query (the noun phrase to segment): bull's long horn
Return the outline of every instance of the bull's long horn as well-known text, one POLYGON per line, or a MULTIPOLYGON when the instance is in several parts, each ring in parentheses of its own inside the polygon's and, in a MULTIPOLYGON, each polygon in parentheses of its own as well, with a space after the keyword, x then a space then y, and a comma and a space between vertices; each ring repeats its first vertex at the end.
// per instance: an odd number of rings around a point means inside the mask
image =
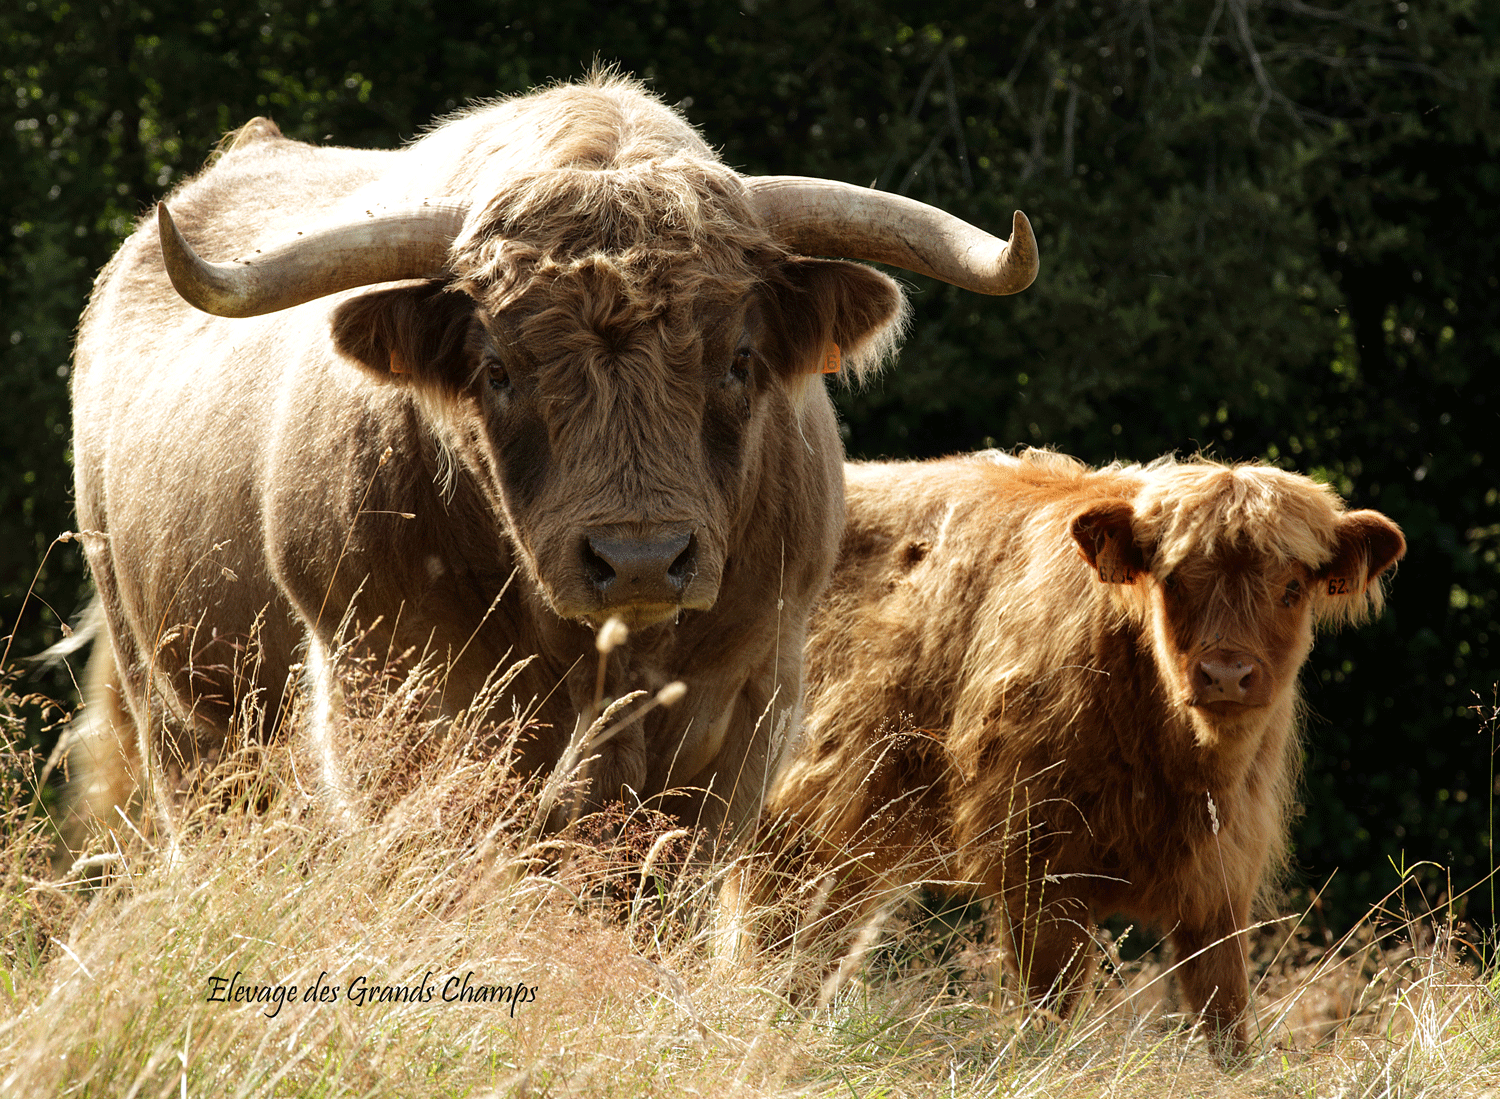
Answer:
POLYGON ((357 219, 307 230, 286 243, 225 263, 208 263, 198 256, 180 233, 163 202, 157 205, 159 231, 165 264, 172 283, 185 300, 208 313, 226 317, 250 317, 279 311, 323 296, 374 283, 433 276, 443 272, 451 243, 462 227, 466 211, 460 204, 435 203, 373 211, 357 219))
POLYGON ((1025 289, 1036 277, 1039 263, 1035 239, 1025 214, 1015 211, 1010 241, 1001 240, 952 215, 909 198, 841 182, 794 176, 766 176, 746 180, 754 203, 773 236, 799 252, 881 262, 946 281, 973 291, 994 295, 1013 294, 1025 289))

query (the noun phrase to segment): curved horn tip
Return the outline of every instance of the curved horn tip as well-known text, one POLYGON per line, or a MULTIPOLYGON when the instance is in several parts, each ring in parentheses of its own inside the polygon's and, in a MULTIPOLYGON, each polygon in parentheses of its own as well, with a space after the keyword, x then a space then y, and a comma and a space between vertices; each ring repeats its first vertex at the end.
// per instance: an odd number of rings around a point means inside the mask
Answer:
POLYGON ((159 201, 156 206, 158 233, 163 252, 169 272, 173 270, 174 262, 180 262, 182 257, 195 255, 176 225, 165 202, 159 201))
POLYGON ((165 202, 159 201, 156 206, 158 234, 165 267, 171 280, 179 293, 183 293, 183 282, 179 281, 179 276, 187 274, 191 266, 192 249, 186 242, 171 215, 165 202))
POLYGON ((156 205, 158 229, 164 240, 169 236, 184 249, 188 252, 192 252, 191 246, 187 244, 186 239, 181 233, 165 201, 158 201, 156 205))
POLYGON ((1011 266, 1016 285, 1006 293, 1015 293, 1024 290, 1034 282, 1039 269, 1039 261, 1037 244, 1029 219, 1021 210, 1015 210, 1013 216, 1012 232, 1006 247, 1006 265, 1011 266))

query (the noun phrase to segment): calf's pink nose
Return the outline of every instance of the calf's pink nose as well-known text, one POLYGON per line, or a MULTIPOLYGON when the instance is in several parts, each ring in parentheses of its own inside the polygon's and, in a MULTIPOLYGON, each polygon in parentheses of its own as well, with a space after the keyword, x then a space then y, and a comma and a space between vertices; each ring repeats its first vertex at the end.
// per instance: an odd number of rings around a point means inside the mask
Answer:
POLYGON ((1200 659, 1195 680, 1194 701, 1200 705, 1217 701, 1253 702, 1259 678, 1259 667, 1254 661, 1238 655, 1224 655, 1200 659))

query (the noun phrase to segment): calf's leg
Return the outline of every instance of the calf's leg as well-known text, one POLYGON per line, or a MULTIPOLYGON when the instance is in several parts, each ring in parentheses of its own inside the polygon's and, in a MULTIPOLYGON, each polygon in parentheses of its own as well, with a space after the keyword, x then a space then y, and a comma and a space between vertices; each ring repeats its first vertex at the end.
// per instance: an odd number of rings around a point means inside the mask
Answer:
POLYGON ((1171 935, 1179 961, 1178 980, 1187 1004, 1203 1018, 1216 1052, 1221 1058, 1240 1059, 1248 1053, 1246 1017, 1249 1002, 1245 936, 1239 929, 1246 926, 1249 908, 1239 917, 1227 907, 1215 913, 1201 926, 1179 926, 1171 935))
POLYGON ((1037 882, 1033 882, 1029 898, 1024 889, 1012 890, 1003 906, 1009 927, 1006 966, 1014 973, 1030 1002, 1063 1017, 1073 1009, 1092 966, 1093 954, 1090 942, 1091 913, 1087 904, 1079 897, 1063 892, 1037 893, 1037 882))

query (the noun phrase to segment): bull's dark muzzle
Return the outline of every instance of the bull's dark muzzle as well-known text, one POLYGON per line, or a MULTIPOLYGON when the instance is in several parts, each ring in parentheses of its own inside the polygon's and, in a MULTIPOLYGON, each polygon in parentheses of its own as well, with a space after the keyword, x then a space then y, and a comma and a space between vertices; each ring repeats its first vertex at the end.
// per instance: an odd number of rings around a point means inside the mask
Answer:
POLYGON ((587 535, 581 548, 584 573, 603 609, 649 606, 679 607, 697 572, 697 540, 690 530, 672 529, 639 536, 614 532, 594 532, 587 535))

